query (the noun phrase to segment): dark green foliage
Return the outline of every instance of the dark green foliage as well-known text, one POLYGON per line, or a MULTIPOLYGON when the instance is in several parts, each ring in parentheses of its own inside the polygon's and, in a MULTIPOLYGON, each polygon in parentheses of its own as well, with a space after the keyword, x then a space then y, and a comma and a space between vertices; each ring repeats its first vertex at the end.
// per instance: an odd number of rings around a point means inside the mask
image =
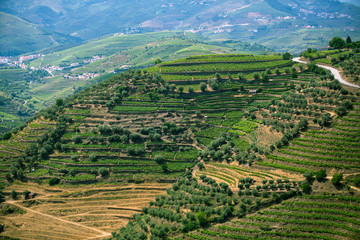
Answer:
POLYGON ((2 137, 3 140, 7 140, 11 138, 12 134, 11 132, 7 132, 9 133, 5 133, 2 137))
POLYGON ((303 175, 308 181, 309 181, 313 179, 314 175, 314 173, 310 171, 305 172, 303 175))
POLYGON ((26 189, 23 193, 24 199, 29 199, 29 195, 31 192, 27 190, 26 189))
POLYGON ((339 37, 334 37, 331 41, 330 39, 329 46, 334 48, 336 49, 340 49, 344 48, 346 43, 345 40, 339 37))
POLYGON ((60 98, 56 100, 56 106, 60 107, 63 106, 64 102, 63 99, 60 98))
POLYGON ((142 148, 138 147, 134 148, 132 148, 128 149, 128 155, 133 156, 141 156, 145 154, 145 152, 142 148))
POLYGON ((316 179, 319 181, 324 181, 322 180, 326 179, 327 175, 326 170, 322 169, 323 170, 319 170, 317 173, 316 171, 316 179))
POLYGON ((212 90, 218 90, 220 86, 218 79, 210 79, 208 82, 208 84, 212 90))
POLYGON ((89 160, 92 162, 96 162, 97 161, 97 157, 96 154, 92 153, 94 154, 92 154, 89 156, 89 160))
POLYGON ((10 197, 14 200, 16 200, 18 195, 18 193, 14 190, 12 190, 10 194, 10 197))
POLYGON ((331 180, 331 181, 334 185, 338 186, 340 185, 342 180, 343 180, 343 174, 341 173, 336 173, 338 174, 334 174, 331 180))
POLYGON ((200 85, 200 89, 203 93, 204 92, 207 90, 207 84, 203 82, 201 82, 200 85))
POLYGON ((292 56, 289 52, 284 53, 282 56, 284 61, 285 60, 290 60, 292 56))
POLYGON ((208 220, 207 221, 207 217, 205 213, 201 211, 197 212, 199 213, 196 213, 195 217, 197 220, 200 226, 204 226, 206 225, 208 220))
POLYGON ((116 134, 114 135, 113 135, 108 138, 109 142, 121 142, 121 136, 117 134, 116 134))
POLYGON ((303 192, 307 194, 308 194, 312 191, 310 183, 306 181, 307 182, 305 182, 300 186, 303 192))
POLYGON ((162 63, 162 60, 159 58, 155 60, 154 64, 156 65, 162 63))
POLYGON ((348 44, 352 43, 352 40, 350 36, 347 36, 346 41, 347 45, 348 44))
POLYGON ((107 168, 103 167, 99 169, 98 172, 102 177, 107 177, 109 174, 109 170, 107 168))
POLYGON ((259 73, 255 73, 253 76, 255 81, 259 81, 260 79, 260 74, 259 73))
POLYGON ((162 165, 165 161, 164 157, 160 155, 156 155, 154 158, 155 162, 160 165, 162 165))
POLYGON ((55 177, 55 178, 48 179, 50 180, 48 182, 50 186, 52 186, 60 183, 60 179, 55 177))
POLYGON ((82 143, 82 138, 79 136, 76 135, 72 137, 72 142, 73 140, 74 144, 78 144, 82 143))

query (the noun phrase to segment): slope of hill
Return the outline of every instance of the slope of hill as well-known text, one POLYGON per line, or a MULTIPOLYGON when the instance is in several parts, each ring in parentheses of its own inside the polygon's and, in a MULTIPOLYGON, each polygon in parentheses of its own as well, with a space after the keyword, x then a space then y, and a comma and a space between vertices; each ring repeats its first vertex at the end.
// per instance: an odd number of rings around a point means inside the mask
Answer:
POLYGON ((13 56, 35 51, 40 49, 57 47, 63 45, 71 46, 71 45, 76 43, 80 43, 80 39, 62 34, 55 32, 35 24, 31 23, 19 18, 12 15, 6 13, 0 12, 0 30, 1 34, 0 47, 0 56, 13 56))
MULTIPOLYGON (((177 181, 165 196, 151 203, 144 216, 134 215, 134 222, 119 231, 112 239, 127 239, 136 232, 139 239, 145 239, 149 232, 160 239, 165 235, 175 238, 196 239, 210 239, 214 237, 222 239, 268 239, 272 237, 281 237, 281 239, 304 238, 314 238, 331 239, 335 236, 355 239, 359 232, 357 225, 359 195, 358 188, 349 186, 346 191, 343 185, 334 181, 331 185, 326 179, 326 173, 334 178, 340 172, 349 179, 347 183, 351 184, 351 178, 359 175, 359 136, 357 96, 348 96, 348 91, 342 88, 327 72, 310 65, 308 69, 299 75, 293 72, 292 76, 271 77, 269 83, 263 83, 261 96, 265 101, 260 104, 257 100, 247 105, 255 107, 249 114, 251 118, 239 121, 244 113, 239 114, 234 112, 236 107, 230 103, 229 95, 220 97, 221 103, 207 98, 206 102, 214 102, 212 109, 217 111, 212 119, 206 119, 212 125, 194 134, 208 147, 198 154, 203 161, 193 173, 189 172, 184 178, 177 181), (285 79, 285 86, 290 86, 290 91, 270 88, 270 84, 279 83, 285 79), (238 145, 232 134, 251 142, 238 145), (293 201, 281 201, 310 192, 314 195, 301 197, 293 201), (226 113, 221 113, 220 107, 225 104, 232 110, 226 113), (322 220, 331 220, 331 229, 325 229, 322 220), (333 121, 335 113, 348 115, 333 121), (298 223, 311 224, 311 228, 301 228, 298 223), (251 119, 261 120, 262 126, 252 123, 251 119), (321 170, 325 173, 322 180, 320 176, 321 170), (321 199, 321 205, 318 200, 305 201, 309 199, 321 199), (329 192, 339 195, 323 195, 329 192), (287 216, 283 220, 275 216, 287 216), (283 223, 290 227, 278 227, 283 223), (312 176, 317 173, 317 182, 312 176), (281 202, 283 204, 268 208, 281 202), (274 99, 267 95, 269 91, 274 99), (272 101, 266 105, 266 99, 272 101), (307 128, 312 129, 302 133, 307 128), (234 114, 235 119, 229 118, 234 114), (346 112, 341 113, 340 108, 346 112), (276 99, 277 94, 281 99, 276 99), (332 204, 335 199, 337 204, 332 204), (303 176, 307 178, 305 182, 303 176)), ((208 70, 207 63, 210 62, 213 68, 218 69, 217 63, 224 61, 224 56, 218 56, 211 59, 202 57, 189 58, 184 61, 177 61, 158 67, 162 74, 173 74, 176 79, 187 80, 186 84, 195 81, 183 76, 191 73, 191 78, 208 70)), ((237 58, 227 57, 228 61, 235 63, 237 58)), ((226 68, 231 73, 231 64, 226 68)), ((248 56, 247 61, 252 61, 248 56)))
MULTIPOLYGON (((359 168, 358 143, 358 110, 356 90, 343 88, 329 73, 312 65, 295 64, 281 55, 260 56, 228 54, 224 55, 201 55, 159 64, 151 68, 123 73, 84 90, 44 111, 23 129, 1 143, 1 150, 3 183, 16 182, 4 191, 7 196, 13 191, 22 192, 27 189, 40 195, 33 200, 23 200, 19 196, 15 206, 32 213, 49 215, 61 219, 109 233, 126 224, 132 218, 133 222, 112 237, 116 239, 146 239, 149 234, 154 238, 170 237, 192 239, 232 238, 309 237, 332 238, 331 234, 351 238, 359 232, 357 219, 359 194, 355 184, 359 168), (347 189, 341 181, 334 186, 325 176, 314 181, 309 171, 318 172, 324 169, 329 179, 341 171, 346 179, 347 189), (311 229, 302 230, 292 218, 300 218, 302 224, 314 224, 311 229), (321 198, 326 210, 311 199, 321 198), (89 210, 88 205, 97 202, 96 209, 89 210), (280 212, 290 218, 275 218, 280 212), (334 228, 320 230, 326 224, 334 228), (35 184, 17 182, 24 179, 35 184), (289 227, 276 227, 285 222, 289 227), (209 228, 192 231, 210 224, 209 228), (350 210, 339 214, 339 209, 350 210), (323 195, 325 191, 336 195, 323 195), (164 191, 173 182, 172 188, 164 191), (161 183, 161 187, 152 186, 161 183), (250 228, 243 228, 244 223, 250 228)), ((20 237, 27 230, 35 239, 50 235, 50 230, 34 231, 41 222, 27 212, 19 216, 10 214, 3 217, 8 225, 3 236, 20 237), (31 219, 33 224, 22 231, 16 231, 18 225, 31 219), (10 221, 16 217, 16 223, 10 221)))
POLYGON ((156 33, 115 36, 81 45, 65 50, 55 52, 29 62, 24 62, 28 68, 28 70, 14 68, 0 69, 0 78, 3 83, 1 89, 3 98, 1 110, 4 114, 9 114, 2 123, 0 133, 3 133, 19 125, 34 114, 34 112, 50 106, 58 98, 64 98, 85 87, 105 79, 114 72, 122 71, 128 68, 135 68, 152 66, 156 59, 173 60, 198 54, 228 53, 241 52, 246 53, 251 51, 258 54, 271 53, 272 50, 262 46, 238 41, 206 41, 200 37, 189 32, 158 32, 156 33))
POLYGON ((360 1, 358 0, 340 0, 340 2, 344 2, 353 4, 357 6, 360 6, 360 1))
MULTIPOLYGON (((295 36, 300 43, 312 47, 320 45, 324 40, 328 41, 337 34, 342 33, 341 36, 351 35, 355 39, 359 39, 359 14, 359 7, 354 5, 337 1, 305 1, 293 0, 289 1, 277 0, 228 0, 194 1, 186 0, 175 2, 169 0, 161 1, 137 0, 136 4, 119 0, 103 1, 98 0, 90 1, 51 1, 45 0, 40 2, 34 0, 25 2, 11 0, 0 2, 0 10, 16 15, 42 27, 86 40, 103 37, 108 34, 121 33, 127 34, 132 33, 173 30, 192 30, 216 39, 236 39, 246 41, 251 38, 253 42, 260 43, 269 42, 269 38, 276 42, 276 51, 288 51, 292 49, 283 44, 283 39, 275 40, 284 35, 288 38, 295 36), (320 38, 302 37, 300 32, 310 32, 313 28, 327 32, 320 38)), ((295 49, 299 53, 306 49, 295 49)))

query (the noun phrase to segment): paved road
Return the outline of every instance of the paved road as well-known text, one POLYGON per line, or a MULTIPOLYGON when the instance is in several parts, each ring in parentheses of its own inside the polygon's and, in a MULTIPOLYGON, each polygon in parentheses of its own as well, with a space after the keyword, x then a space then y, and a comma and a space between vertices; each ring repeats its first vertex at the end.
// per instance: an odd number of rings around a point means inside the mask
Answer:
MULTIPOLYGON (((318 66, 325 69, 330 70, 333 75, 334 75, 335 79, 336 79, 342 84, 353 87, 358 88, 360 88, 360 86, 346 82, 341 76, 338 70, 334 68, 318 64, 316 65, 318 66)), ((300 57, 295 58, 291 59, 296 62, 307 64, 309 62, 307 62, 300 60, 300 57)))

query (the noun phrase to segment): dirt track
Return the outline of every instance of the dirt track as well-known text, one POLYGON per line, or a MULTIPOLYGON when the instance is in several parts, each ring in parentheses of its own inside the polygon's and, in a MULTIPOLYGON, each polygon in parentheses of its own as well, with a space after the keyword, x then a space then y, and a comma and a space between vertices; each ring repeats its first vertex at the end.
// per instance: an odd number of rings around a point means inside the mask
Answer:
POLYGON ((111 235, 111 233, 105 232, 98 229, 82 225, 82 224, 77 223, 69 221, 53 216, 36 211, 18 204, 14 201, 8 201, 5 203, 13 205, 26 211, 29 212, 33 213, 37 215, 41 215, 43 217, 47 218, 51 218, 57 221, 59 221, 68 224, 76 225, 76 227, 85 228, 84 231, 85 232, 89 233, 89 230, 99 233, 96 236, 94 232, 94 236, 86 239, 100 239, 108 237, 112 236, 111 235))

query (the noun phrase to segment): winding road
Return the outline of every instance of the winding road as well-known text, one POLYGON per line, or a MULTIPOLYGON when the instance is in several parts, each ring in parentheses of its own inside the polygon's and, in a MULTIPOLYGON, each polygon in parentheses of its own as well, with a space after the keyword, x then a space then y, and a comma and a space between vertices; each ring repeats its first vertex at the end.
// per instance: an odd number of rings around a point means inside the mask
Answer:
MULTIPOLYGON (((334 75, 335 79, 337 79, 340 83, 351 87, 360 88, 360 86, 346 82, 341 76, 338 70, 334 68, 328 66, 317 64, 317 66, 318 66, 325 69, 330 70, 333 75, 334 75)), ((300 57, 296 57, 296 58, 291 59, 295 62, 306 64, 309 63, 301 60, 300 61, 300 57)))

